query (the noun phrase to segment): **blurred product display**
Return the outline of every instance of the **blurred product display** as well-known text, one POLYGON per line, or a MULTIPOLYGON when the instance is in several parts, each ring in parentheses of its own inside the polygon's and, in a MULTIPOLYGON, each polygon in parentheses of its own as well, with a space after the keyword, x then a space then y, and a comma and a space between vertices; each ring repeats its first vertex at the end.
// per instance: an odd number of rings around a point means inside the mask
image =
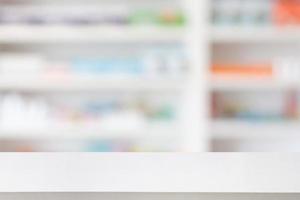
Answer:
MULTIPOLYGON (((77 95, 61 95, 57 94, 47 95, 19 94, 5 94, 0 97, 0 137, 9 140, 15 138, 16 141, 25 139, 30 141, 31 136, 35 140, 50 140, 59 139, 61 146, 57 150, 55 145, 50 145, 49 150, 47 142, 43 142, 43 147, 37 147, 31 151, 134 151, 156 151, 160 150, 165 151, 174 149, 161 148, 148 150, 142 147, 136 147, 132 142, 136 140, 134 137, 144 137, 144 133, 151 134, 151 130, 164 133, 172 132, 176 129, 178 121, 176 110, 177 106, 173 97, 149 97, 145 99, 138 97, 130 97, 127 95, 117 95, 97 96, 85 94, 77 95), (68 149, 68 145, 64 147, 63 138, 67 138, 66 143, 72 143, 75 138, 82 138, 76 140, 76 144, 81 144, 82 148, 76 146, 77 149, 68 149)), ((0 150, 5 150, 1 146, 0 150)), ((11 149, 10 145, 6 148, 11 149)))
POLYGON ((299 47, 300 0, 294 0, 155 0, 113 0, 12 0, 0 0, 0 151, 133 151, 200 152, 211 151, 300 151, 300 108, 299 104, 300 70, 299 47))
POLYGON ((14 53, 3 53, 0 57, 0 76, 5 77, 20 76, 25 77, 54 76, 68 77, 69 76, 83 76, 109 78, 140 78, 144 77, 161 78, 179 78, 184 76, 188 67, 188 63, 184 51, 179 48, 174 48, 170 47, 165 49, 157 47, 157 49, 145 49, 144 52, 138 52, 136 55, 133 53, 129 55, 128 54, 95 56, 89 56, 71 55, 66 58, 56 58, 51 55, 48 58, 46 54, 14 53))
POLYGON ((227 79, 225 78, 231 79, 235 79, 233 78, 240 79, 262 78, 269 79, 267 78, 272 78, 274 76, 274 72, 272 66, 267 64, 256 64, 250 65, 244 64, 246 65, 238 64, 217 64, 213 66, 212 66, 211 70, 212 78, 221 79, 227 79))
POLYGON ((213 24, 218 25, 225 25, 236 26, 241 25, 250 26, 273 25, 277 26, 286 25, 300 25, 300 2, 297 0, 250 0, 213 0, 213 9, 212 18, 213 24))
POLYGON ((53 5, 5 5, 0 7, 0 24, 5 25, 19 24, 28 25, 63 25, 61 24, 70 25, 145 25, 170 26, 168 25, 176 26, 180 26, 184 25, 185 21, 184 15, 180 8, 152 8, 142 7, 130 8, 129 6, 107 5, 96 4, 91 6, 87 5, 68 5, 58 6, 51 4, 53 5))
POLYGON ((19 0, 10 1, 0 0, 0 151, 41 152, 98 152, 181 151, 185 149, 182 139, 184 112, 184 96, 185 82, 190 74, 191 65, 187 51, 184 32, 187 19, 183 1, 123 1, 63 0, 59 1, 19 0))
POLYGON ((262 80, 284 83, 299 83, 300 70, 299 65, 300 63, 298 59, 293 57, 291 58, 277 58, 270 62, 270 64, 234 64, 236 63, 230 64, 216 64, 211 67, 211 77, 216 80, 235 80, 233 79, 242 80, 262 80))
POLYGON ((247 1, 241 0, 213 0, 213 8, 212 19, 214 24, 219 25, 254 25, 267 24, 272 23, 272 4, 276 1, 270 0, 262 0, 264 1, 258 0, 247 1))
POLYGON ((0 106, 0 124, 1 130, 27 130, 44 129, 54 127, 58 125, 62 126, 73 125, 84 125, 88 128, 90 124, 101 130, 101 128, 105 131, 136 131, 143 130, 146 123, 163 121, 164 122, 171 122, 175 120, 175 109, 171 101, 164 102, 162 98, 153 99, 149 98, 146 100, 140 99, 129 99, 120 95, 115 97, 111 96, 107 97, 100 96, 96 98, 79 98, 78 95, 64 96, 55 95, 46 97, 24 94, 6 94, 1 97, 0 106), (116 122, 119 126, 114 126, 116 122))
POLYGON ((300 68, 299 55, 299 31, 300 1, 296 0, 212 0, 210 16, 211 37, 209 41, 210 62, 209 71, 210 75, 209 90, 210 108, 209 131, 211 138, 211 150, 219 152, 300 152, 299 132, 300 128, 299 85, 300 68))
POLYGON ((212 103, 213 116, 218 119, 235 119, 246 120, 256 122, 288 120, 297 120, 299 115, 298 111, 300 110, 298 104, 298 96, 296 92, 232 92, 220 93, 222 92, 217 92, 213 94, 213 105, 212 103))
POLYGON ((274 22, 279 25, 300 25, 300 2, 296 0, 277 0, 279 1, 275 4, 273 14, 274 12, 274 22))

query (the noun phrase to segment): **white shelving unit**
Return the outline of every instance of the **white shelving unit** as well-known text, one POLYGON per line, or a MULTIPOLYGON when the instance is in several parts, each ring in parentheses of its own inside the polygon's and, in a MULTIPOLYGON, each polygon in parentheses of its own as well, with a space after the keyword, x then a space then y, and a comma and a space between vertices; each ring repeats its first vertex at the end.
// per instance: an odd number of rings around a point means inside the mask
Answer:
POLYGON ((217 120, 211 123, 211 128, 212 132, 215 137, 219 139, 234 139, 257 140, 280 140, 288 138, 292 139, 296 139, 296 140, 300 138, 299 133, 300 127, 298 121, 290 122, 264 122, 266 123, 258 122, 250 122, 231 120, 217 120))
POLYGON ((106 26, 79 27, 65 26, 53 26, 53 25, 44 27, 30 26, 19 26, 16 25, 12 26, 0 26, 0 42, 19 43, 38 43, 65 42, 86 43, 97 42, 114 43, 143 42, 147 43, 162 42, 181 42, 184 35, 184 31, 180 28, 156 27, 146 27, 106 26))
POLYGON ((247 91, 279 91, 295 89, 299 91, 300 83, 292 82, 289 83, 284 81, 270 80, 264 80, 260 79, 256 80, 247 80, 243 79, 229 80, 220 80, 216 79, 211 81, 210 86, 212 90, 219 91, 247 91))
POLYGON ((93 127, 95 128, 90 128, 86 126, 73 126, 71 127, 66 127, 48 128, 47 130, 43 129, 23 130, 0 130, 0 135, 1 139, 11 140, 18 139, 34 139, 38 140, 43 139, 58 139, 56 138, 65 139, 112 139, 119 138, 124 139, 122 138, 129 139, 141 139, 144 137, 153 137, 153 136, 157 137, 163 135, 167 138, 171 138, 179 135, 179 133, 173 132, 169 135, 167 130, 156 128, 150 128, 144 131, 132 130, 109 130, 101 128, 93 127))
POLYGON ((211 41, 216 44, 229 43, 234 43, 269 42, 278 43, 283 42, 291 42, 299 40, 299 28, 289 27, 271 27, 273 26, 265 27, 243 27, 239 26, 235 27, 229 26, 231 27, 220 27, 211 29, 212 34, 211 35, 211 41))
POLYGON ((42 92, 49 91, 89 91, 93 92, 98 91, 130 91, 134 92, 143 91, 154 92, 181 91, 185 86, 184 80, 175 79, 171 80, 160 79, 146 79, 148 78, 140 79, 133 78, 123 79, 111 79, 105 78, 101 79, 97 78, 73 78, 61 79, 42 77, 38 77, 28 78, 20 77, 19 79, 15 79, 12 77, 8 78, 7 77, 3 78, 0 78, 0 90, 26 91, 31 92, 38 91, 42 92))
MULTIPOLYGON (((299 28, 296 26, 278 26, 275 24, 253 24, 245 22, 238 23, 232 22, 217 25, 212 23, 210 18, 210 29, 209 27, 210 34, 208 40, 211 47, 207 49, 210 53, 211 64, 220 63, 254 63, 258 62, 267 63, 272 63, 278 58, 297 57, 299 42, 299 28)), ((247 119, 212 119, 212 116, 209 121, 210 133, 213 145, 211 150, 224 151, 228 146, 231 151, 290 151, 300 151, 295 147, 299 138, 299 120, 269 120, 251 119, 251 116, 247 119), (267 147, 262 149, 259 147, 267 147)), ((299 92, 299 81, 286 78, 284 80, 277 77, 269 78, 245 78, 241 76, 239 79, 235 77, 220 79, 213 77, 209 82, 208 87, 211 92, 230 92, 231 95, 236 92, 251 93, 259 92, 259 94, 266 92, 276 92, 287 93, 291 91, 299 92)), ((209 5, 212 13, 213 4, 209 5)), ((229 4, 234 2, 227 1, 229 4)), ((215 3, 218 1, 209 1, 215 3)))

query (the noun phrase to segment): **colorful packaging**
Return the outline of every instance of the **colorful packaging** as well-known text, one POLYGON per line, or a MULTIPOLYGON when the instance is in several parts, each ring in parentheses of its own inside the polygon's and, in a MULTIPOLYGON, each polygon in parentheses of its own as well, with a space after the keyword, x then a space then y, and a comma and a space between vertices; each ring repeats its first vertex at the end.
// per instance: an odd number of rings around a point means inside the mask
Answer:
POLYGON ((273 11, 273 16, 275 24, 280 25, 299 25, 300 23, 300 1, 298 0, 279 0, 274 4, 273 11))

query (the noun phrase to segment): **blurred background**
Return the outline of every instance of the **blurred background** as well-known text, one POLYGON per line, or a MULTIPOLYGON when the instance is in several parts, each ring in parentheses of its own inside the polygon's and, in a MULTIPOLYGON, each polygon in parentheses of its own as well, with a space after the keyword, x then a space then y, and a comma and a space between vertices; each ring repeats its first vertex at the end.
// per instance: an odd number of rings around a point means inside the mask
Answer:
POLYGON ((95 152, 181 151, 179 132, 182 92, 181 88, 189 67, 183 40, 183 31, 186 20, 184 13, 184 2, 175 0, 153 1, 121 0, 1 0, 0 11, 0 151, 88 151, 95 152))
POLYGON ((194 0, 0 0, 0 151, 18 151, 25 152, 38 151, 135 152, 170 152, 193 151, 233 152, 270 151, 300 151, 300 101, 298 92, 300 84, 300 62, 299 58, 300 46, 300 0, 199 0, 204 8, 197 8, 194 0), (205 30, 206 34, 195 34, 196 28, 205 30), (196 12, 204 19, 198 21, 196 12), (207 59, 206 64, 200 64, 202 59, 207 59))

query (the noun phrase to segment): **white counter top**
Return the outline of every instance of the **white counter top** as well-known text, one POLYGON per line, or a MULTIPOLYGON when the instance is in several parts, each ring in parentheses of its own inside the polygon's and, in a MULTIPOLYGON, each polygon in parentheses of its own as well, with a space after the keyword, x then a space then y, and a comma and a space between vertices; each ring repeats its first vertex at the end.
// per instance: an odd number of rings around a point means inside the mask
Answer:
POLYGON ((216 153, 204 154, 158 154, 146 153, 120 154, 55 153, 37 153, 33 154, 3 153, 0 156, 0 192, 182 192, 209 193, 213 192, 222 193, 289 193, 300 192, 300 155, 294 154, 237 154, 216 153))

